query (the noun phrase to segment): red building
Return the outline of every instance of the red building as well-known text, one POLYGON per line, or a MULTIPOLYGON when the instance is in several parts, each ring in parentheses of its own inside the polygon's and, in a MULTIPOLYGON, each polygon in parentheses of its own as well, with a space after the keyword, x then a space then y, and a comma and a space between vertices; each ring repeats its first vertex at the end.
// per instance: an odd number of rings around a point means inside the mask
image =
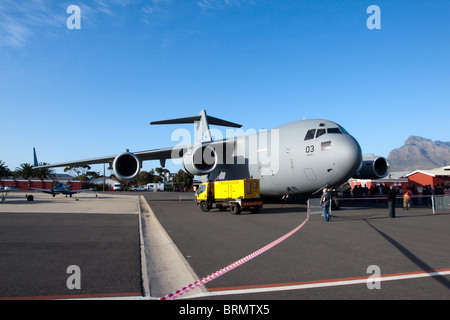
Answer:
POLYGON ((404 176, 408 178, 409 183, 414 185, 417 187, 422 187, 426 185, 430 185, 433 187, 437 185, 450 185, 450 166, 443 167, 429 170, 417 170, 404 176))
POLYGON ((376 180, 372 180, 354 179, 349 180, 349 184, 353 189, 355 185, 367 186, 369 190, 372 185, 378 186, 383 185, 388 186, 393 185, 403 190, 414 187, 421 193, 424 186, 429 185, 433 187, 437 185, 450 186, 450 166, 443 167, 429 170, 417 170, 410 173, 405 174, 395 179, 387 177, 383 179, 376 180))
MULTIPOLYGON (((33 180, 5 179, 0 181, 0 183, 3 187, 10 186, 26 191, 30 188, 47 189, 52 189, 54 185, 54 180, 33 180)), ((83 187, 83 182, 79 181, 67 181, 71 186, 70 190, 81 190, 83 187)), ((63 182, 62 180, 57 182, 63 182)))
POLYGON ((409 183, 408 179, 404 178, 392 179, 388 179, 384 178, 386 179, 371 180, 363 179, 350 179, 349 183, 352 189, 353 188, 358 185, 363 186, 361 187, 367 186, 370 190, 371 186, 388 186, 393 185, 398 188, 400 187, 404 190, 407 190, 406 189, 409 184, 409 183))

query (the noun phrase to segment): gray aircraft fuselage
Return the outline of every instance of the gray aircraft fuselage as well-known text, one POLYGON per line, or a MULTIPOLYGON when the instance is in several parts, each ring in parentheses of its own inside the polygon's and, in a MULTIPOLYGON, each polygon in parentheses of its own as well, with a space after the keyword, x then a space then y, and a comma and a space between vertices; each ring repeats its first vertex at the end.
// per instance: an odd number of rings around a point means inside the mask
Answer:
MULTIPOLYGON (((363 179, 381 179, 389 173, 389 163, 382 157, 362 155, 361 148, 357 141, 344 129, 335 122, 321 119, 311 120, 303 120, 289 123, 270 130, 249 131, 239 136, 217 141, 213 140, 208 125, 215 125, 241 129, 241 125, 209 116, 203 110, 196 116, 150 122, 151 125, 196 123, 198 143, 132 153, 127 150, 117 155, 40 166, 36 168, 64 167, 107 163, 112 167, 117 178, 122 181, 132 181, 137 177, 144 161, 159 160, 163 168, 167 159, 180 159, 186 172, 198 177, 203 181, 244 179, 248 178, 261 179, 261 195, 276 196, 302 194, 311 194, 324 187, 333 188, 341 185, 354 176, 363 179)), ((184 137, 181 143, 185 142, 184 137)))
POLYGON ((213 172, 206 176, 201 177, 202 181, 215 179, 224 180, 251 178, 261 179, 261 194, 269 196, 280 196, 288 191, 290 195, 312 193, 324 187, 336 187, 344 183, 353 176, 361 165, 362 159, 362 153, 359 143, 339 125, 331 121, 319 119, 320 120, 302 120, 286 124, 268 131, 256 133, 235 138, 234 148, 231 161, 224 164, 218 164, 213 172))

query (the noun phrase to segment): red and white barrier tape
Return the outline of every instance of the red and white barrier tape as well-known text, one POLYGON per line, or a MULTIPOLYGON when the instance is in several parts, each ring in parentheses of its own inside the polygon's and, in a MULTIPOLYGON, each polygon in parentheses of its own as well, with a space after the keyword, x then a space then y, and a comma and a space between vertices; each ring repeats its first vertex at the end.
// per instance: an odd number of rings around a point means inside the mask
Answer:
POLYGON ((197 281, 191 284, 165 296, 159 300, 172 300, 177 298, 195 289, 200 286, 205 284, 240 266, 251 260, 272 248, 285 240, 291 236, 299 230, 305 225, 309 218, 307 218, 296 228, 290 232, 269 244, 264 247, 241 259, 228 266, 197 281))

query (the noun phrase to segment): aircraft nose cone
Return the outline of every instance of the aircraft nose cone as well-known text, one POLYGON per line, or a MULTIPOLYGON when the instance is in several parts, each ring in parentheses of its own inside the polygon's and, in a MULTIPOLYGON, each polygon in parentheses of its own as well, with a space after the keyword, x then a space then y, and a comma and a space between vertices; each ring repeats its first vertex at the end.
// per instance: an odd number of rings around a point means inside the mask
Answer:
POLYGON ((361 148, 358 142, 353 137, 349 135, 344 135, 341 139, 337 140, 333 147, 336 165, 337 165, 341 172, 342 180, 344 182, 351 178, 356 172, 359 168, 361 164, 362 160, 362 153, 361 148))

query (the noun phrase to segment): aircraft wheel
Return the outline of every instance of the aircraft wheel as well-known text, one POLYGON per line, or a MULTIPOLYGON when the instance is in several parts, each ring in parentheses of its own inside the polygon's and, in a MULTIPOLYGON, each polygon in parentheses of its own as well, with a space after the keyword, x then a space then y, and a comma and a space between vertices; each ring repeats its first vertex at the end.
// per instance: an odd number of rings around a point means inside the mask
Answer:
POLYGON ((207 212, 210 210, 208 203, 206 201, 202 201, 200 204, 200 207, 202 211, 207 212))
POLYGON ((241 212, 241 206, 237 203, 232 203, 230 209, 231 213, 235 215, 239 215, 241 212))
POLYGON ((331 209, 334 210, 339 210, 340 208, 340 203, 338 199, 336 198, 332 198, 331 209))
POLYGON ((27 197, 27 201, 34 201, 34 199, 33 195, 28 195, 27 197))

